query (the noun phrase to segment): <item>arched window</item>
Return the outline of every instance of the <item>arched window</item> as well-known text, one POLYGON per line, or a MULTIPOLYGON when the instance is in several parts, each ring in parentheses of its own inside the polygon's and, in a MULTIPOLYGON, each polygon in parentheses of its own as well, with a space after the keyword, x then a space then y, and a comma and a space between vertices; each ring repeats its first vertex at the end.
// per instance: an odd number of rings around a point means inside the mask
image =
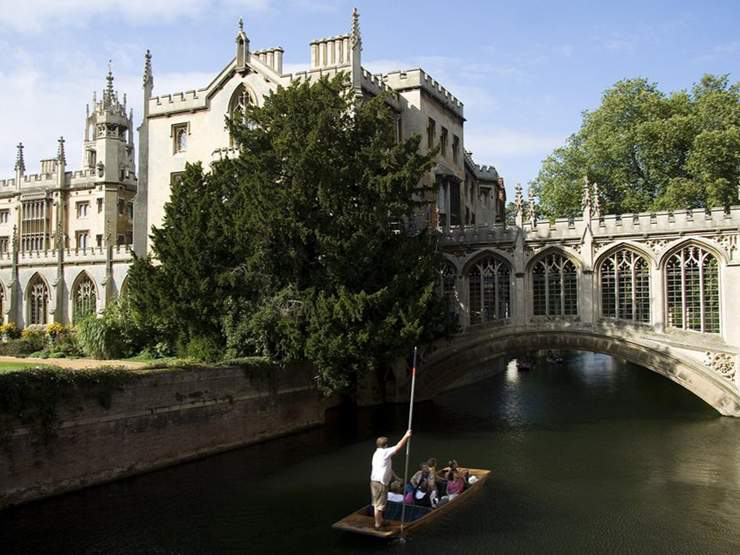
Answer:
POLYGON ((650 270, 648 260, 631 250, 623 249, 612 254, 604 260, 600 267, 601 296, 602 302, 601 306, 602 316, 638 322, 650 322, 650 270))
POLYGON ((667 322, 670 327, 707 333, 720 333, 719 265, 717 258, 705 249, 695 245, 688 245, 675 252, 668 258, 665 269, 666 281, 667 322))
POLYGON ((49 295, 47 286, 43 279, 37 273, 32 279, 28 287, 29 315, 29 323, 32 325, 47 323, 47 311, 49 295))
POLYGON ((495 256, 491 255, 476 262, 468 272, 469 284, 469 296, 470 324, 500 320, 509 318, 511 313, 510 300, 510 278, 511 270, 508 262, 495 256))
POLYGON ((94 283, 86 273, 76 283, 73 293, 73 320, 76 321, 83 317, 91 314, 95 314, 97 306, 96 291, 94 283))
POLYGON ((455 302, 455 292, 457 272, 454 266, 450 264, 445 264, 440 271, 441 287, 442 295, 448 298, 451 304, 455 302))
MULTIPOLYGON (((229 104, 229 118, 240 118, 244 119, 244 115, 247 109, 253 102, 252 97, 246 87, 241 83, 236 89, 232 95, 229 104)), ((234 147, 234 141, 232 136, 231 139, 231 146, 234 147)))
POLYGON ((532 268, 534 316, 574 316, 578 314, 577 301, 577 271, 574 263, 563 254, 553 253, 543 257, 536 262, 532 268))

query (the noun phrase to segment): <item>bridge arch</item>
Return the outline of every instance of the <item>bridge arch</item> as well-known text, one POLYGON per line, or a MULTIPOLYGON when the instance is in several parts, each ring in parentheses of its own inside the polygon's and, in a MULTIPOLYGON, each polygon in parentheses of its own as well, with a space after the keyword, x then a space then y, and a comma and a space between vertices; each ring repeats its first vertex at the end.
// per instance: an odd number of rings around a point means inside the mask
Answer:
POLYGON ((603 330, 564 328, 487 328, 458 338, 430 355, 423 361, 423 371, 419 372, 417 379, 417 391, 421 398, 431 398, 464 377, 466 373, 499 358, 513 356, 518 353, 549 349, 586 351, 604 354, 627 360, 664 376, 690 391, 723 415, 740 417, 740 394, 733 381, 675 347, 646 339, 640 335, 617 334, 603 330))

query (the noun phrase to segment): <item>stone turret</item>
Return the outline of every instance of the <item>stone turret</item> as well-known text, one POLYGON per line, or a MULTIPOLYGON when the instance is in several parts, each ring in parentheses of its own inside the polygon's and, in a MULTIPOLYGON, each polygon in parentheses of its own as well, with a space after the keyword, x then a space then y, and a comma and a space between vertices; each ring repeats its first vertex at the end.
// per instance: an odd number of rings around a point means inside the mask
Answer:
POLYGON ((94 94, 92 112, 86 115, 85 140, 83 150, 83 167, 93 171, 97 180, 108 182, 117 182, 128 179, 133 179, 135 168, 133 146, 133 127, 132 114, 127 114, 126 99, 120 100, 114 88, 114 78, 110 64, 106 80, 106 85, 103 91, 102 100, 98 101, 94 94))
POLYGON ((517 227, 521 228, 523 224, 524 218, 523 196, 522 191, 522 187, 520 183, 517 183, 515 187, 515 198, 514 202, 516 209, 515 221, 517 227))
POLYGON ((236 71, 241 72, 247 70, 247 61, 249 57, 249 48, 250 42, 244 30, 243 18, 239 18, 239 31, 235 39, 236 45, 236 71))
POLYGON ((20 189, 20 184, 21 180, 25 173, 25 165, 23 151, 23 145, 20 141, 17 146, 16 162, 14 167, 16 176, 15 177, 15 181, 16 189, 20 189))
POLYGON ((152 95, 154 81, 152 67, 152 56, 148 48, 145 54, 145 65, 143 75, 143 82, 144 96, 142 125, 138 128, 139 136, 139 176, 136 195, 134 199, 134 211, 133 250, 140 256, 144 256, 147 250, 148 210, 147 206, 148 200, 148 163, 149 141, 149 101, 152 95))

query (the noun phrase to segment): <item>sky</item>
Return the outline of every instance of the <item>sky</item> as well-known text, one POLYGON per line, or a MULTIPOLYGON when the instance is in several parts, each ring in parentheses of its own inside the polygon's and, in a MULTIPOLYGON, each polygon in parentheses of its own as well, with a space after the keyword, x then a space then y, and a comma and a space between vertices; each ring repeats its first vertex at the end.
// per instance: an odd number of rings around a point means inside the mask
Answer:
POLYGON ((310 40, 349 32, 353 6, 360 10, 364 67, 374 72, 421 67, 463 102, 466 117, 464 142, 478 163, 494 165, 505 179, 510 195, 517 181, 524 186, 537 175, 543 159, 580 127, 582 111, 597 108, 603 91, 621 79, 642 76, 654 81, 666 92, 689 88, 705 73, 729 73, 733 82, 740 80, 740 4, 737 0, 692 2, 647 0, 610 2, 570 1, 299 0, 0 0, 0 153, 0 178, 13 176, 17 142, 24 142, 27 173, 38 173, 41 159, 55 156, 58 136, 64 136, 69 169, 80 168, 85 104, 91 102, 93 90, 102 91, 110 59, 118 92, 127 94, 137 126, 141 121, 143 61, 147 47, 152 53, 156 95, 205 87, 234 55, 238 19, 242 15, 253 50, 277 46, 285 48, 285 68, 292 71, 308 66, 310 40))

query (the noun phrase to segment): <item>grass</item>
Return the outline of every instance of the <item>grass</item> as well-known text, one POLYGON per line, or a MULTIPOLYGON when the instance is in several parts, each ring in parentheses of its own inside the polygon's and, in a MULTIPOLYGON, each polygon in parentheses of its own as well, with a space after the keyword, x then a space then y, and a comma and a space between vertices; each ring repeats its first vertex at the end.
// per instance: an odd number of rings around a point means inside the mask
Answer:
POLYGON ((9 372, 31 368, 46 367, 52 367, 49 365, 44 365, 37 362, 8 362, 0 361, 0 373, 4 373, 9 372))

